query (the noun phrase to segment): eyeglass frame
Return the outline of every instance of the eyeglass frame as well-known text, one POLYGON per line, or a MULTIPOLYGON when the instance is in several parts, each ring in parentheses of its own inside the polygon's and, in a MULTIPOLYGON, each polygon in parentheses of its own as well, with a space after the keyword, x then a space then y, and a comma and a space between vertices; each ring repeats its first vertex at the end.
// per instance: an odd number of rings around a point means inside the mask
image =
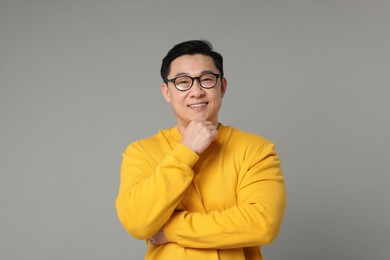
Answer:
POLYGON ((167 79, 167 82, 165 83, 172 82, 177 90, 182 92, 190 90, 192 88, 195 79, 198 80, 200 86, 205 89, 210 89, 214 88, 217 84, 218 83, 218 79, 223 77, 223 75, 210 72, 207 72, 197 77, 193 77, 186 75, 177 76, 177 77, 171 79, 167 79), (216 78, 216 83, 211 87, 204 87, 199 79, 205 75, 214 75, 216 78), (176 85, 175 81, 181 77, 186 77, 191 79, 191 84, 189 88, 187 89, 179 89, 176 85))

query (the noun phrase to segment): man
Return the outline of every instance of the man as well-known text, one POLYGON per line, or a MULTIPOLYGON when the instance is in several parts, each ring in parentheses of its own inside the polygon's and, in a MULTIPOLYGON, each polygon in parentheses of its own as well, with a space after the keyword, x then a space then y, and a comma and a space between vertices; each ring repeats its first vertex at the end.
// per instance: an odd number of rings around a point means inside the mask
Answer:
POLYGON ((222 124, 218 120, 218 113, 228 84, 223 72, 223 60, 221 55, 212 50, 211 44, 205 41, 187 41, 174 46, 163 60, 161 70, 163 82, 161 89, 164 98, 171 105, 175 115, 177 124, 174 128, 159 131, 156 135, 130 144, 123 154, 119 192, 116 202, 118 216, 125 229, 137 239, 146 240, 148 247, 145 259, 194 259, 198 260, 219 259, 262 259, 260 246, 272 242, 278 233, 282 220, 285 207, 285 188, 279 160, 272 143, 259 136, 247 133, 222 124))

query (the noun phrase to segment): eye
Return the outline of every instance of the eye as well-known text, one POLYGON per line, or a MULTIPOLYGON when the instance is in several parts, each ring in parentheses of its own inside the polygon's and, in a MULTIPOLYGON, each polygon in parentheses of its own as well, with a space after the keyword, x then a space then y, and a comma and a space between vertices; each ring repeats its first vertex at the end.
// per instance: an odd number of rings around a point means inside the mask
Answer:
POLYGON ((216 75, 210 74, 205 74, 200 77, 202 81, 214 81, 216 77, 214 76, 216 75))
POLYGON ((175 83, 178 84, 189 84, 191 81, 191 79, 187 77, 180 77, 176 79, 175 83))

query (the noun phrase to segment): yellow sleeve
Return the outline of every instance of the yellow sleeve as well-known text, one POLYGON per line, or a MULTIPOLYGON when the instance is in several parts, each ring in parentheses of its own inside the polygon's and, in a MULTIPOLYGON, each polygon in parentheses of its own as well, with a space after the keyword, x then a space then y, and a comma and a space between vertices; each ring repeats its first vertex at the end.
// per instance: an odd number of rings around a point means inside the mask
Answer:
POLYGON ((245 171, 239 173, 239 178, 237 186, 237 205, 222 211, 214 211, 207 213, 202 213, 183 211, 175 211, 165 226, 164 231, 167 240, 184 247, 201 248, 213 248, 217 249, 234 248, 257 246, 270 243, 274 240, 278 233, 281 225, 286 203, 285 185, 277 153, 274 150, 272 144, 268 144, 265 148, 261 149, 251 161, 245 171))
POLYGON ((118 217, 124 228, 137 239, 147 239, 159 231, 162 226, 170 217, 181 200, 183 194, 192 180, 193 176, 192 167, 198 159, 199 156, 182 144, 177 144, 170 154, 166 155, 160 164, 156 167, 150 162, 150 158, 145 155, 141 145, 136 143, 129 146, 123 154, 121 170, 119 193, 116 199, 116 208, 118 217))

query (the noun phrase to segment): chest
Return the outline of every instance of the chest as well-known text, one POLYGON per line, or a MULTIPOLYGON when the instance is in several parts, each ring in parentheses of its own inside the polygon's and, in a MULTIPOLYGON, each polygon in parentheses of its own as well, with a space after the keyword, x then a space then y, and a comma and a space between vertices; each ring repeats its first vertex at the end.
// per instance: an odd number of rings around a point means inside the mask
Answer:
POLYGON ((202 155, 199 161, 193 166, 194 176, 192 184, 192 188, 188 189, 186 196, 192 196, 201 202, 206 212, 209 212, 213 210, 223 210, 231 207, 237 204, 237 189, 238 175, 240 166, 231 154, 224 152, 216 152, 215 149, 202 155))

